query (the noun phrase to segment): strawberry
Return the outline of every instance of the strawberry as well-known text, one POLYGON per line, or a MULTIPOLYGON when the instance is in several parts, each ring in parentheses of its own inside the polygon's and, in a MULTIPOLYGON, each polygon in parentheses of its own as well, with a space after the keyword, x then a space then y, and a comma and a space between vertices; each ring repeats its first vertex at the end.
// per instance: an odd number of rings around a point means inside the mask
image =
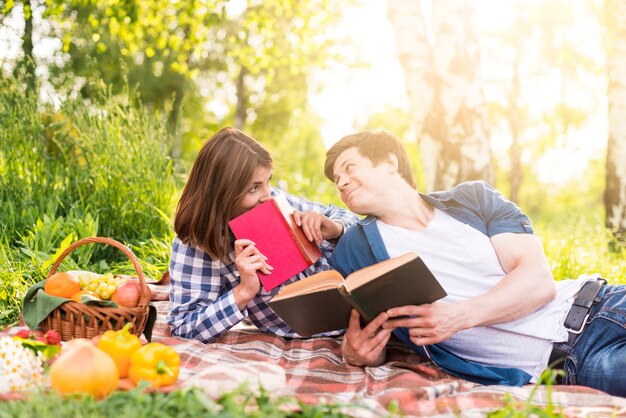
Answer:
POLYGON ((21 330, 14 336, 24 339, 28 339, 30 336, 30 330, 24 329, 22 330, 21 330))
POLYGON ((60 345, 61 341, 61 337, 57 331, 53 330, 48 330, 50 331, 47 331, 44 337, 45 340, 47 344, 52 345, 60 345))

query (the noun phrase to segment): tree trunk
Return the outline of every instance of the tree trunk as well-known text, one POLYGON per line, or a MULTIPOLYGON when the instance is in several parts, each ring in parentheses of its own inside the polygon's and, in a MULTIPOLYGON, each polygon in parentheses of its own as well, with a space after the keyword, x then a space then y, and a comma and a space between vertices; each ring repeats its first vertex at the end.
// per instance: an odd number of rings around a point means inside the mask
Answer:
POLYGON ((433 190, 433 183, 437 175, 437 161, 433 158, 424 158, 424 156, 439 155, 441 147, 429 137, 425 138, 421 133, 428 113, 435 98, 439 93, 439 80, 434 72, 433 49, 428 39, 428 35, 426 26, 419 1, 411 0, 388 0, 388 16, 395 33, 398 58, 402 67, 405 80, 410 110, 410 132, 414 132, 417 137, 412 139, 419 143, 422 155, 422 169, 428 190, 433 190))
POLYGON ((168 115, 167 122, 167 128, 172 142, 170 155, 173 161, 178 161, 182 155, 182 138, 178 130, 181 109, 184 96, 184 79, 180 77, 179 83, 175 90, 171 109, 168 115))
POLYGON ((24 32, 22 38, 22 46, 23 56, 16 67, 17 75, 23 75, 26 83, 27 91, 32 94, 37 94, 36 71, 35 73, 36 67, 33 52, 33 18, 31 0, 23 0, 24 32))
POLYGON ((247 69, 243 66, 242 66, 236 80, 236 96, 237 100, 235 109, 234 122, 234 127, 243 131, 247 117, 248 100, 247 95, 245 88, 245 77, 247 73, 247 69))
POLYGON ((389 0, 389 18, 394 29, 400 62, 404 71, 412 118, 412 125, 418 134, 427 190, 446 189, 466 180, 482 179, 493 183, 493 170, 489 138, 486 103, 482 89, 479 45, 474 28, 474 3, 470 0, 438 0, 432 3, 432 13, 433 41, 429 40, 420 2, 413 0, 389 0))
POLYGON ((607 0, 605 4, 609 29, 609 49, 607 58, 608 80, 608 138, 606 168, 606 187, 604 197, 606 212, 606 226, 611 229, 616 237, 622 241, 626 241, 626 100, 626 4, 621 0, 607 0))

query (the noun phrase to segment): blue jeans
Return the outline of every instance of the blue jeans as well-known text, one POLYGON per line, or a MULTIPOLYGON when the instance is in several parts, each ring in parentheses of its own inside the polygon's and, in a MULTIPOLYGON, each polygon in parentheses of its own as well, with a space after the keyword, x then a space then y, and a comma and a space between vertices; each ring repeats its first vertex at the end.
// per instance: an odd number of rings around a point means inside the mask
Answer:
POLYGON ((565 372, 564 383, 571 385, 582 385, 599 389, 613 395, 626 396, 626 286, 614 286, 604 285, 597 296, 602 299, 593 305, 582 333, 576 336, 571 343, 557 343, 556 346, 569 354, 566 359, 563 368, 565 372))

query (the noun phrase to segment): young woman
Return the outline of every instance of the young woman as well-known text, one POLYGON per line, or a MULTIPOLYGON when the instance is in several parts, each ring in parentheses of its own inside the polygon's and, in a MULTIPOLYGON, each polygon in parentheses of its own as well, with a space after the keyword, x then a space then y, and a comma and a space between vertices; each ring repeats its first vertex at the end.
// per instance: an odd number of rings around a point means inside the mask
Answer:
POLYGON ((283 286, 317 272, 331 268, 327 260, 335 246, 328 240, 334 240, 359 219, 355 215, 332 205, 327 206, 285 193, 269 186, 272 175, 272 160, 270 155, 257 141, 235 128, 222 128, 201 149, 194 163, 177 208, 174 227, 177 235, 173 242, 170 264, 171 286, 170 294, 171 310, 167 318, 173 335, 208 342, 213 341, 246 317, 261 330, 288 337, 298 337, 266 304, 283 286), (228 221, 281 193, 295 209, 294 217, 309 239, 319 245, 323 256, 308 269, 268 292, 260 284, 256 271, 271 272, 272 267, 251 241, 243 239, 235 240, 228 227, 228 221))

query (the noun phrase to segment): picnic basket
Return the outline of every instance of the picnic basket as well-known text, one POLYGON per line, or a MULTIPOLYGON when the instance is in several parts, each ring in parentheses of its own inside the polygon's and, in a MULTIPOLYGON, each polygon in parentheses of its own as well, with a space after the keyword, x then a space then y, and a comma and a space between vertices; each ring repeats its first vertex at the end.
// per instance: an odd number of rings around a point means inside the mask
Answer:
POLYGON ((128 257, 136 271, 140 284, 141 291, 138 306, 132 308, 122 307, 109 307, 93 305, 88 305, 69 300, 55 308, 39 325, 44 331, 55 330, 61 335, 62 340, 66 341, 75 338, 91 338, 111 329, 116 330, 122 329, 126 323, 132 323, 131 333, 140 336, 143 332, 148 319, 150 296, 142 270, 136 257, 131 250, 119 242, 109 238, 99 237, 88 237, 71 244, 58 258, 51 268, 47 278, 54 274, 63 260, 75 249, 86 244, 97 243, 110 245, 120 250, 128 257))

